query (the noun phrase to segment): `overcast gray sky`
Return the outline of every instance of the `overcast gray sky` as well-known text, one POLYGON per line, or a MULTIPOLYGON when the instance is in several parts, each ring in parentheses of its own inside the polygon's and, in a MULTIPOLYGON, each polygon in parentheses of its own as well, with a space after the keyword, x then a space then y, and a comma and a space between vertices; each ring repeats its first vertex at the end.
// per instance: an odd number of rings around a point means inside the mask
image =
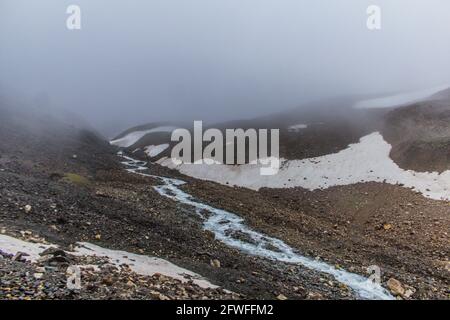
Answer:
POLYGON ((450 83, 450 1, 443 0, 171 0, 0 0, 0 85, 2 89, 34 101, 34 97, 47 96, 52 104, 76 111, 105 133, 112 134, 130 126, 152 121, 194 119, 216 121, 255 116, 294 107, 308 101, 337 95, 415 90, 450 83), (366 9, 371 4, 378 4, 382 10, 382 30, 370 32, 366 27, 366 9), (82 12, 82 30, 70 31, 66 29, 66 7, 71 4, 80 5, 82 12))

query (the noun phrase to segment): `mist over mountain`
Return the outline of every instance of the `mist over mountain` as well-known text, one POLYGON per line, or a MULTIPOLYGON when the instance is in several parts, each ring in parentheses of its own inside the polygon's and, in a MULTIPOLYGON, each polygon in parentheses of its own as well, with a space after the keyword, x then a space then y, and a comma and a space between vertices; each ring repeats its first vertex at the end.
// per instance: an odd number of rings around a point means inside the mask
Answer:
POLYGON ((73 1, 52 1, 3 0, 0 5, 0 86, 31 101, 44 95, 50 104, 76 112, 108 136, 113 136, 130 127, 150 121, 202 120, 212 122, 256 117, 300 106, 308 106, 309 102, 345 95, 362 95, 392 93, 430 88, 450 82, 450 45, 447 40, 450 3, 438 0, 424 1, 417 0, 377 1, 382 11, 382 30, 371 31, 366 28, 367 7, 374 3, 365 0, 327 1, 286 0, 216 1, 199 0, 187 1, 137 1, 78 0, 75 4, 81 7, 81 30, 67 30, 66 25, 66 9, 73 1))

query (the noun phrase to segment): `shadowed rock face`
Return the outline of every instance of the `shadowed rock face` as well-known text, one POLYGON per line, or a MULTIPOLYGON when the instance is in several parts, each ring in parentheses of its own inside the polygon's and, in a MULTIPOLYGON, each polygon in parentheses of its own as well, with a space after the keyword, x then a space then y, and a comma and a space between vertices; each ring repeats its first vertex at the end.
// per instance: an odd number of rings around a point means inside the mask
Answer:
POLYGON ((447 90, 434 97, 437 99, 401 108, 394 110, 387 115, 385 125, 383 132, 386 140, 392 144, 391 158, 404 169, 409 169, 419 171, 435 171, 442 172, 450 169, 450 98, 447 94, 447 90))
POLYGON ((0 148, 1 164, 17 171, 24 170, 41 174, 50 170, 65 172, 70 168, 84 171, 87 174, 91 174, 97 169, 102 167, 107 163, 108 167, 114 163, 111 156, 115 150, 103 138, 92 129, 80 122, 71 121, 67 115, 46 113, 35 109, 0 105, 0 148), (95 155, 104 154, 101 160, 95 155))

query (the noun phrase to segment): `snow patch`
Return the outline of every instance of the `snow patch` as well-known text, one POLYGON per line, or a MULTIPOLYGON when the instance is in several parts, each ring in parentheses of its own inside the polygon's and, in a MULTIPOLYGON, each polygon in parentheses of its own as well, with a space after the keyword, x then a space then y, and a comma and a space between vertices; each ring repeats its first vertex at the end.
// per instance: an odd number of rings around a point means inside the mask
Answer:
MULTIPOLYGON (((175 265, 166 260, 159 258, 136 254, 124 251, 106 249, 90 243, 83 242, 77 244, 75 251, 69 253, 80 256, 90 256, 105 257, 109 259, 112 264, 119 266, 122 264, 126 264, 135 272, 140 275, 151 276, 157 273, 186 282, 192 280, 194 283, 203 288, 217 288, 217 287, 199 275, 193 272, 175 265)), ((28 254, 22 258, 35 263, 40 257, 40 253, 51 247, 58 247, 55 245, 49 245, 33 243, 28 242, 5 235, 0 235, 0 250, 5 253, 14 255, 19 252, 28 254)))
POLYGON ((440 174, 436 172, 419 172, 401 169, 389 156, 392 146, 386 142, 380 133, 376 132, 361 138, 359 143, 351 144, 345 149, 337 153, 303 160, 289 160, 281 159, 281 167, 277 175, 265 176, 260 175, 260 165, 250 164, 233 166, 220 164, 209 165, 203 164, 183 164, 175 166, 169 158, 160 160, 159 164, 175 169, 182 173, 195 178, 217 182, 223 184, 244 187, 257 190, 263 187, 274 188, 285 188, 302 187, 310 190, 325 189, 330 187, 348 185, 363 182, 385 182, 391 184, 401 184, 405 187, 410 188, 421 193, 426 197, 438 200, 450 200, 450 171, 446 171, 440 174))
POLYGON ((166 260, 159 258, 136 254, 124 251, 107 249, 90 243, 81 242, 76 249, 76 254, 90 256, 107 257, 114 265, 119 266, 122 264, 128 265, 137 274, 149 276, 159 273, 166 276, 177 279, 183 282, 187 282, 192 279, 194 283, 203 288, 217 288, 217 286, 212 284, 201 276, 193 272, 175 265, 166 260))
POLYGON ((394 107, 413 103, 421 101, 443 90, 448 89, 450 85, 441 86, 429 89, 418 91, 398 94, 390 96, 360 101, 355 104, 352 108, 359 109, 384 108, 394 107))
POLYGON ((297 125, 292 125, 288 127, 288 131, 293 132, 298 132, 302 130, 303 129, 309 128, 307 124, 295 124, 297 125))
POLYGON ((115 140, 110 141, 110 144, 113 145, 124 148, 130 147, 143 137, 148 134, 150 133, 161 132, 171 132, 177 128, 173 126, 159 126, 161 127, 156 127, 148 130, 138 131, 136 131, 129 133, 123 137, 115 140))
POLYGON ((40 253, 51 247, 56 247, 53 245, 51 245, 36 243, 27 242, 16 238, 5 235, 0 235, 0 251, 11 255, 15 255, 19 252, 25 253, 27 255, 22 257, 24 259, 33 262, 40 258, 40 253))
POLYGON ((168 148, 169 148, 169 144, 162 144, 160 145, 152 145, 145 147, 144 152, 150 157, 154 157, 158 155, 164 151, 168 148))

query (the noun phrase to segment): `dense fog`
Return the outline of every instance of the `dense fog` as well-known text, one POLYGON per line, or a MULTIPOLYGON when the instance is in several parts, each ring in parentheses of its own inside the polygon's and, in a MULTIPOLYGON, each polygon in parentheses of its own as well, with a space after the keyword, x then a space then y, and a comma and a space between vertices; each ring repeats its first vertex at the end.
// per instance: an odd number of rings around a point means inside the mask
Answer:
POLYGON ((342 95, 379 94, 418 90, 450 83, 450 44, 449 37, 450 3, 446 0, 342 0, 307 0, 74 0, 1 0, 0 5, 0 94, 10 102, 16 99, 22 104, 50 110, 65 109, 79 115, 106 135, 111 136, 130 126, 155 121, 176 121, 190 119, 217 121, 252 117, 300 106, 307 106, 308 102, 342 95), (66 11, 69 5, 78 5, 81 10, 81 30, 68 30, 66 23, 70 15, 66 11), (367 7, 377 4, 381 10, 381 30, 369 30, 367 7))

